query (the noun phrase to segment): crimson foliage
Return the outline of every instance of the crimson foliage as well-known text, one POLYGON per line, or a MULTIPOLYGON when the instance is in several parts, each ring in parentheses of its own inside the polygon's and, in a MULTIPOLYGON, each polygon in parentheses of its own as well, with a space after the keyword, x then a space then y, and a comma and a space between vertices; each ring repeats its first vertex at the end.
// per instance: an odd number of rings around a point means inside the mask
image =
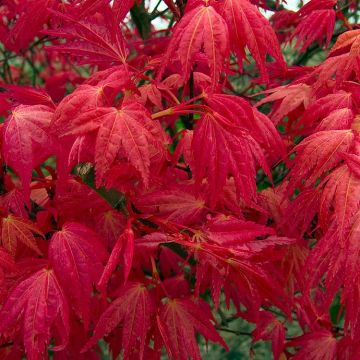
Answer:
POLYGON ((360 114, 360 28, 356 23, 359 8, 356 1, 312 0, 296 12, 286 10, 280 1, 242 0, 163 0, 151 12, 141 0, 3 0, 0 5, 1 75, 0 111, 5 120, 1 126, 2 165, 0 207, 1 242, 0 251, 0 359, 58 359, 100 359, 105 348, 125 359, 158 359, 166 353, 170 359, 201 359, 198 334, 228 350, 224 333, 271 341, 274 359, 360 359, 360 114), (232 329, 232 322, 238 318, 255 325, 249 334, 232 329), (274 11, 269 21, 259 9, 274 11), (167 30, 157 30, 159 23, 166 24, 167 30))

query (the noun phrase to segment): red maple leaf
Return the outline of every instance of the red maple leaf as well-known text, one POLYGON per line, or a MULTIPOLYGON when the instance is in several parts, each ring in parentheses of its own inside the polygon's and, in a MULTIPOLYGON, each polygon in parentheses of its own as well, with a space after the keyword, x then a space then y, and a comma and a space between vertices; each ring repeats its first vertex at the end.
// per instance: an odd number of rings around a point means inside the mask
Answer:
POLYGON ((337 350, 337 342, 335 338, 331 332, 325 329, 321 329, 316 331, 306 334, 298 338, 287 343, 287 347, 301 347, 299 351, 295 355, 292 359, 299 360, 305 359, 314 360, 332 360, 336 358, 337 350))
POLYGON ((97 283, 102 273, 103 269, 102 261, 107 258, 107 254, 96 234, 83 225, 76 223, 65 223, 60 231, 54 233, 50 241, 49 252, 49 258, 57 276, 72 300, 74 308, 83 320, 86 328, 88 327, 90 314, 90 299, 92 291, 92 286, 97 283))
POLYGON ((13 215, 9 215, 3 218, 1 224, 1 242, 4 248, 11 254, 15 256, 18 245, 19 242, 26 246, 30 248, 39 254, 42 254, 37 244, 37 240, 34 235, 43 236, 42 232, 31 222, 29 220, 17 217, 13 215))
POLYGON ((64 292, 52 269, 42 269, 26 279, 19 283, 11 293, 0 312, 0 332, 3 334, 11 334, 13 331, 22 337, 28 359, 33 360, 41 359, 52 337, 50 330, 52 326, 56 326, 59 331, 60 343, 53 348, 54 351, 61 350, 66 347, 68 341, 69 331, 69 313, 67 301, 64 295, 64 292))
POLYGON ((227 23, 229 31, 229 37, 231 50, 234 51, 238 58, 240 64, 246 57, 245 47, 248 48, 258 67, 263 80, 268 81, 268 76, 266 68, 266 58, 267 54, 273 57, 279 66, 285 71, 286 66, 282 56, 276 36, 269 22, 249 0, 226 0, 215 5, 217 9, 227 23))
POLYGON ((109 306, 101 316, 95 328, 93 336, 84 347, 83 352, 89 349, 100 339, 112 331, 121 324, 122 328, 121 335, 121 347, 124 351, 124 359, 130 359, 135 353, 138 359, 144 359, 144 349, 147 342, 147 338, 151 325, 151 318, 153 317, 155 310, 154 304, 150 294, 146 288, 142 283, 133 282, 129 282, 120 289, 117 297, 109 306))
POLYGON ((95 147, 96 181, 97 186, 101 185, 110 168, 118 155, 124 154, 131 164, 138 170, 142 177, 145 186, 147 186, 149 179, 150 157, 150 147, 154 145, 160 152, 165 150, 159 139, 163 131, 158 123, 151 119, 146 109, 141 105, 135 102, 128 102, 119 109, 112 107, 99 107, 76 117, 73 121, 73 127, 64 135, 81 135, 98 129, 95 147))
POLYGON ((197 305, 191 299, 185 298, 183 299, 172 299, 166 304, 161 307, 159 315, 157 319, 157 323, 168 354, 172 358, 182 360, 188 359, 189 357, 197 360, 201 360, 197 341, 196 343, 195 333, 198 332, 208 340, 219 343, 225 348, 228 348, 224 341, 216 331, 212 323, 213 319, 210 309, 206 304, 200 301, 197 305))
POLYGON ((165 56, 165 60, 160 72, 160 76, 164 70, 166 65, 173 59, 174 53, 179 60, 182 68, 182 77, 184 82, 188 80, 195 61, 196 56, 202 49, 208 60, 212 82, 214 87, 216 85, 225 62, 229 54, 229 46, 227 25, 224 20, 215 10, 212 6, 200 5, 186 13, 176 27, 165 56))
POLYGON ((67 40, 66 44, 48 47, 49 50, 54 50, 72 55, 80 59, 81 63, 99 64, 106 65, 126 63, 127 51, 124 39, 119 27, 111 11, 106 12, 106 17, 99 14, 94 15, 90 18, 79 20, 70 16, 58 12, 52 11, 52 15, 64 21, 64 25, 55 30, 47 30, 46 34, 57 37, 63 38, 67 40))
POLYGON ((54 140, 49 133, 49 128, 54 112, 52 108, 42 105, 20 105, 13 110, 11 115, 6 119, 3 131, 3 143, 2 143, 5 160, 17 173, 20 176, 25 196, 26 199, 30 193, 29 188, 31 180, 31 175, 32 169, 43 161, 55 152, 54 140))
POLYGON ((204 216, 205 210, 205 202, 202 198, 197 198, 193 195, 183 191, 174 189, 170 190, 160 190, 143 194, 142 194, 133 200, 136 207, 139 210, 145 215, 154 215, 172 222, 184 225, 190 225, 199 221, 204 216))
POLYGON ((270 175, 270 171, 263 153, 259 145, 249 133, 240 127, 230 119, 225 117, 215 111, 214 113, 206 113, 199 121, 195 129, 192 143, 192 147, 194 159, 194 166, 193 171, 196 184, 199 187, 205 178, 208 180, 210 191, 210 202, 213 206, 216 202, 221 191, 224 187, 228 176, 233 176, 235 183, 238 197, 250 199, 256 196, 255 178, 257 165, 260 165, 266 173, 270 175))

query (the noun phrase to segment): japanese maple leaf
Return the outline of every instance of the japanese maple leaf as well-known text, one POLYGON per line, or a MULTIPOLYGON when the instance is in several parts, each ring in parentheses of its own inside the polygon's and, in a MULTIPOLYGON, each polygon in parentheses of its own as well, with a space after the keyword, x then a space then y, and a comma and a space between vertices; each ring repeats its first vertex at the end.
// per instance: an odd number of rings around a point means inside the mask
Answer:
POLYGON ((209 221, 204 230, 204 234, 207 240, 230 248, 244 245, 251 240, 253 240, 257 237, 266 236, 264 235, 274 234, 274 229, 249 221, 240 220, 236 218, 228 217, 219 217, 209 221))
POLYGON ((344 159, 347 165, 352 172, 357 175, 358 178, 360 178, 360 154, 342 154, 342 156, 344 159))
POLYGON ((45 90, 31 87, 14 85, 12 84, 1 84, 1 87, 5 87, 7 96, 12 99, 11 100, 23 105, 44 105, 52 108, 55 107, 54 103, 49 94, 45 90))
POLYGON ((54 152, 54 147, 53 139, 49 134, 49 126, 55 111, 49 107, 41 105, 19 105, 6 120, 3 130, 3 153, 7 164, 11 166, 21 178, 22 185, 26 199, 29 194, 29 187, 31 180, 31 173, 33 168, 38 165, 54 152))
POLYGON ((288 30, 298 23, 299 19, 297 19, 295 11, 289 10, 284 8, 284 9, 276 11, 270 18, 269 20, 278 38, 280 44, 282 44, 289 40, 291 36, 291 32, 288 30))
POLYGON ((343 108, 341 109, 335 110, 328 115, 324 118, 322 120, 316 128, 316 131, 337 130, 351 129, 352 123, 354 118, 354 114, 352 110, 347 108, 343 108))
MULTIPOLYGON (((134 266, 142 267, 145 264, 151 268, 151 256, 155 259, 158 255, 161 248, 161 244, 166 243, 172 242, 172 237, 160 232, 154 232, 136 239, 135 240, 134 262, 134 266)), ((179 256, 170 250, 175 256, 171 257, 171 261, 172 260, 177 257, 177 262, 181 259, 179 256)), ((178 262, 170 264, 169 268, 173 269, 177 267, 178 262)), ((160 261, 160 267, 161 265, 161 259, 160 261)), ((171 274, 171 271, 168 272, 171 274)))
POLYGON ((105 268, 97 285, 98 288, 103 291, 105 288, 112 274, 118 265, 119 263, 120 257, 122 257, 123 270, 124 274, 124 282, 126 282, 128 278, 132 265, 134 253, 134 233, 131 227, 131 222, 129 221, 126 228, 122 234, 118 238, 113 248, 105 268))
MULTIPOLYGON (((335 277, 340 272, 340 277, 343 281, 343 291, 341 295, 341 302, 347 310, 344 327, 348 329, 350 336, 355 340, 359 335, 360 310, 359 312, 360 302, 357 296, 359 292, 359 275, 357 270, 360 264, 360 249, 358 240, 360 235, 360 208, 352 220, 348 226, 347 225, 345 236, 342 237, 341 248, 346 250, 337 258, 335 256, 337 251, 332 251, 333 255, 331 265, 335 264, 338 266, 332 266, 331 272, 335 271, 330 277, 330 282, 336 281, 335 277)), ((335 232, 334 236, 335 242, 337 237, 337 232, 335 232)), ((329 241, 333 244, 336 246, 334 241, 329 241)))
POLYGON ((303 6, 296 14, 301 20, 292 36, 297 36, 297 41, 295 47, 299 49, 301 44, 300 53, 310 46, 312 42, 316 41, 321 45, 323 38, 326 38, 325 44, 326 48, 329 44, 334 29, 336 14, 332 8, 337 4, 337 0, 312 0, 303 6))
POLYGON ((125 17, 130 10, 133 5, 134 5, 135 1, 136 0, 114 0, 112 8, 113 14, 114 12, 115 17, 118 22, 123 21, 125 17))
POLYGON ((167 304, 162 306, 157 321, 158 326, 168 354, 170 358, 178 360, 186 360, 190 358, 197 360, 201 359, 199 350, 195 335, 197 331, 207 339, 220 344, 225 348, 228 348, 224 341, 216 331, 212 323, 214 320, 208 304, 201 301, 197 304, 187 297, 183 299, 170 299, 167 304))
POLYGON ((329 45, 334 28, 335 24, 336 14, 333 9, 325 9, 321 10, 316 10, 312 12, 303 19, 302 20, 297 27, 293 35, 297 37, 296 48, 300 48, 300 52, 304 52, 314 41, 317 41, 320 45, 324 37, 326 38, 325 43, 325 48, 329 45))
POLYGON ((78 20, 61 13, 53 11, 53 15, 64 21, 64 25, 58 29, 45 31, 49 35, 66 39, 66 44, 48 47, 49 50, 55 50, 59 52, 70 54, 80 59, 80 63, 108 65, 125 63, 127 55, 126 44, 120 29, 110 9, 104 16, 97 14, 82 20, 78 20))
POLYGON ((318 178, 322 176, 325 172, 330 170, 341 161, 339 154, 343 152, 347 152, 350 148, 356 136, 352 130, 330 130, 316 133, 308 137, 295 147, 296 156, 289 175, 291 179, 289 185, 289 192, 292 192, 298 186, 312 186, 318 178))
POLYGON ((278 157, 285 154, 285 150, 283 142, 279 134, 274 125, 266 115, 261 113, 254 108, 246 101, 240 97, 222 94, 213 94, 206 97, 206 102, 213 110, 230 119, 240 127, 246 129, 249 133, 261 146, 267 153, 271 153, 278 157))
POLYGON ((70 8, 75 14, 78 13, 77 16, 79 18, 83 18, 93 14, 97 12, 106 11, 107 6, 108 7, 111 0, 86 0, 82 1, 76 1, 78 2, 77 7, 73 6, 75 7, 70 8))
POLYGON ((245 48, 248 48, 260 71, 262 79, 268 82, 268 77, 266 67, 266 58, 267 54, 273 57, 277 63, 284 71, 286 67, 285 63, 283 59, 277 39, 273 29, 268 21, 250 1, 246 0, 226 0, 215 5, 217 9, 227 23, 229 31, 229 37, 231 50, 237 55, 240 64, 246 57, 245 48))
POLYGON ((144 355, 144 349, 147 342, 147 338, 151 325, 151 320, 154 314, 155 309, 151 295, 142 283, 134 282, 129 282, 120 289, 118 296, 110 305, 101 316, 95 328, 93 336, 84 347, 83 351, 86 351, 96 344, 97 341, 107 335, 118 326, 122 325, 121 347, 124 351, 124 359, 133 358, 135 352, 137 359, 143 359, 144 355))
POLYGON ((216 202, 226 182, 227 177, 231 175, 234 179, 238 197, 249 199, 253 198, 256 194, 255 178, 257 165, 260 164, 266 173, 270 173, 263 153, 257 142, 251 137, 249 133, 227 118, 217 113, 208 113, 202 116, 195 129, 192 144, 193 156, 194 154, 193 172, 196 184, 199 187, 203 180, 207 178, 210 190, 210 202, 213 206, 216 202))
POLYGON ((9 215, 3 218, 1 222, 1 242, 4 248, 11 254, 15 256, 17 248, 19 242, 26 246, 30 248, 39 254, 42 254, 37 244, 37 241, 34 235, 43 236, 42 232, 32 223, 29 220, 17 217, 13 215, 9 215))
POLYGON ((336 339, 330 331, 325 329, 320 329, 306 334, 287 343, 287 347, 300 347, 300 349, 292 358, 295 360, 301 360, 305 359, 312 360, 332 360, 336 358, 337 350, 337 343, 336 339))
POLYGON ((97 187, 102 184, 111 166, 120 152, 124 154, 132 165, 138 170, 142 177, 145 186, 148 186, 150 165, 150 146, 158 146, 160 151, 163 145, 159 144, 160 136, 163 132, 158 122, 151 119, 146 109, 140 104, 133 102, 128 102, 119 109, 112 107, 101 107, 87 112, 74 119, 73 124, 73 129, 63 135, 80 135, 98 129, 95 147, 96 181, 97 187))
POLYGON ((52 348, 54 351, 61 350, 67 345, 69 332, 69 314, 68 305, 62 288, 52 269, 45 268, 38 271, 17 285, 8 298, 0 312, 0 333, 5 337, 14 333, 22 337, 28 360, 40 360, 47 351, 47 346, 54 335, 53 327, 57 327, 56 337, 60 337, 60 344, 52 348))
POLYGON ((89 323, 90 307, 90 301, 92 290, 92 285, 97 283, 103 271, 102 261, 107 257, 106 251, 94 232, 83 225, 76 223, 70 222, 64 224, 61 230, 54 233, 50 241, 49 250, 49 258, 56 273, 65 290, 69 294, 76 312, 83 318, 86 329, 89 323))
POLYGON ((319 209, 319 205, 320 197, 319 189, 315 188, 310 188, 303 191, 284 209, 284 213, 280 221, 279 226, 289 236, 302 237, 307 230, 309 230, 312 221, 317 213, 319 209))
POLYGON ((267 96, 256 104, 257 107, 265 103, 274 101, 278 102, 274 107, 272 113, 271 111, 270 117, 276 126, 286 115, 302 106, 306 109, 310 101, 312 93, 311 87, 305 84, 300 83, 295 85, 282 86, 265 91, 264 93, 272 93, 267 96))
POLYGON ((327 58, 324 62, 317 66, 309 76, 311 78, 317 79, 316 83, 312 86, 315 91, 325 85, 330 79, 336 79, 336 85, 339 86, 345 81, 349 79, 352 80, 359 80, 360 69, 360 65, 358 62, 358 55, 356 51, 347 53, 327 58))
POLYGON ((88 329, 84 329, 82 321, 74 317, 70 317, 70 328, 69 341, 66 347, 62 350, 54 353, 54 360, 65 360, 69 359, 84 360, 98 360, 99 356, 97 349, 91 349, 87 352, 81 353, 81 351, 84 345, 89 339, 88 329))
POLYGON ((344 237, 346 228, 353 219, 355 215, 360 208, 360 177, 351 171, 347 165, 343 165, 334 171, 324 180, 325 184, 322 192, 322 196, 320 204, 319 221, 321 226, 325 229, 334 221, 336 222, 339 239, 344 237))
MULTIPOLYGON (((131 78, 132 73, 126 65, 119 65, 100 71, 95 72, 85 81, 84 85, 90 85, 102 88, 102 92, 111 89, 115 89, 113 96, 114 97, 118 95, 119 90, 123 91, 129 89, 133 91, 133 92, 137 92, 138 90, 134 85, 131 78)), ((107 102, 110 103, 112 100, 112 98, 106 98, 107 102)), ((108 96, 108 93, 104 94, 104 95, 108 96)))
POLYGON ((90 133, 77 137, 71 146, 68 157, 68 164, 70 168, 71 168, 81 163, 91 163, 94 158, 95 148, 96 134, 90 133))
POLYGON ((192 149, 192 144, 194 131, 192 130, 183 130, 181 134, 181 139, 180 137, 179 141, 176 146, 173 159, 174 163, 177 163, 181 157, 186 165, 190 167, 190 168, 194 168, 194 159, 192 149))
POLYGON ((141 103, 145 106, 148 102, 154 105, 159 109, 161 110, 163 108, 162 101, 162 96, 160 91, 158 87, 153 84, 147 84, 142 86, 138 89, 140 93, 139 99, 141 103))
POLYGON ((6 274, 8 274, 16 271, 17 267, 13 258, 4 248, 0 247, 0 286, 1 286, 4 280, 6 274))
POLYGON ((259 319, 256 324, 256 328, 253 332, 254 337, 253 341, 266 340, 271 340, 272 344, 272 349, 274 357, 274 360, 281 360, 281 355, 284 349, 285 343, 285 330, 284 326, 274 315, 269 312, 261 311, 259 314, 259 319))
POLYGON ((178 223, 184 225, 190 225, 199 221, 203 217, 205 210, 205 202, 202 198, 197 198, 193 195, 183 191, 173 189, 175 190, 160 190, 139 195, 134 201, 136 208, 145 214, 158 216, 171 222, 178 223))
POLYGON ((22 190, 16 187, 10 190, 0 198, 0 203, 3 208, 8 212, 20 217, 25 218, 28 216, 25 206, 27 202, 24 197, 24 194, 22 190))
POLYGON ((348 125, 353 118, 353 106, 351 93, 343 91, 338 91, 338 92, 321 97, 310 104, 304 112, 297 126, 302 129, 302 134, 309 129, 313 129, 317 124, 317 130, 326 130, 325 127, 329 130, 336 130, 335 126, 341 126, 341 124, 348 125), (341 113, 344 117, 349 113, 349 121, 345 122, 341 121, 341 113))
POLYGON ((85 112, 106 104, 106 100, 103 87, 101 86, 94 86, 85 84, 87 85, 82 85, 75 89, 71 94, 67 96, 60 102, 55 111, 53 119, 51 123, 51 131, 59 136, 75 128, 77 128, 82 124, 74 123, 73 122, 75 118, 85 112))
POLYGON ((166 65, 172 60, 175 54, 180 61, 182 70, 181 72, 184 82, 188 80, 195 61, 196 55, 203 49, 208 61, 210 70, 211 77, 214 87, 218 81, 225 62, 229 54, 229 48, 228 31, 227 26, 224 20, 215 10, 212 6, 201 5, 191 10, 185 14, 176 27, 173 34, 165 56, 164 63, 160 70, 159 77, 165 69, 166 65))
POLYGON ((97 214, 95 219, 97 232, 102 238, 104 243, 108 248, 112 248, 118 238, 124 230, 126 225, 126 219, 124 215, 120 212, 111 208, 101 211, 97 214))
POLYGON ((359 54, 360 30, 352 30, 345 32, 338 37, 336 42, 329 53, 327 59, 316 68, 309 76, 318 80, 313 86, 315 90, 324 85, 330 79, 336 78, 336 84, 339 85, 348 79, 355 80, 359 80, 360 69, 360 65, 358 60, 359 54), (353 73, 356 76, 352 76, 353 73))
POLYGON ((232 285, 241 290, 241 294, 234 297, 232 291, 227 293, 228 300, 232 299, 237 302, 239 301, 236 297, 251 303, 251 307, 256 311, 262 300, 267 299, 280 308, 288 312, 288 306, 285 301, 286 296, 281 286, 282 281, 281 276, 270 264, 270 260, 279 260, 284 254, 278 250, 294 243, 294 239, 271 237, 261 240, 256 240, 256 236, 263 236, 267 234, 271 234, 273 230, 257 224, 234 219, 220 219, 212 227, 211 223, 195 233, 191 242, 185 239, 173 239, 195 255, 194 256, 198 263, 196 270, 197 289, 206 289, 210 287, 215 304, 219 305, 220 290, 224 287, 226 292, 232 285), (228 220, 228 231, 225 227, 228 220))
POLYGON ((330 225, 323 237, 319 239, 316 245, 311 251, 306 262, 305 267, 308 271, 306 286, 306 293, 319 284, 324 284, 326 290, 323 295, 326 302, 330 304, 341 287, 342 289, 340 301, 346 310, 344 327, 346 327, 351 338, 356 338, 359 336, 360 304, 357 294, 359 293, 359 276, 358 269, 360 265, 360 249, 358 240, 360 235, 360 210, 356 212, 343 230, 340 236, 337 227, 336 223, 330 225))
POLYGON ((6 43, 6 47, 9 49, 17 52, 28 47, 29 44, 42 28, 44 24, 48 21, 50 13, 49 12, 49 8, 56 6, 56 2, 53 0, 27 0, 21 2, 17 5, 20 15, 17 19, 9 34, 6 43))
POLYGON ((358 48, 360 40, 360 29, 355 30, 347 31, 338 36, 336 42, 329 52, 328 57, 337 56, 337 55, 346 54, 358 55, 359 50, 358 48))

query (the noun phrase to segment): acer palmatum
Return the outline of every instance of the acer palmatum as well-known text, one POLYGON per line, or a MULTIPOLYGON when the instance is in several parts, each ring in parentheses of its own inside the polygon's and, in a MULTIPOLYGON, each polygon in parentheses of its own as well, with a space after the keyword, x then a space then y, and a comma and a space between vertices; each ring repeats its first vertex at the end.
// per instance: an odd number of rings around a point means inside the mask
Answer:
POLYGON ((0 5, 1 23, 0 95, 2 163, 0 205, 0 358, 5 359, 102 359, 108 356, 130 359, 201 359, 206 352, 215 359, 228 350, 236 357, 270 358, 271 347, 274 359, 352 360, 360 358, 360 85, 360 45, 359 6, 358 1, 312 0, 295 11, 288 9, 285 1, 237 0, 165 0, 148 4, 141 0, 5 1, 0 5))

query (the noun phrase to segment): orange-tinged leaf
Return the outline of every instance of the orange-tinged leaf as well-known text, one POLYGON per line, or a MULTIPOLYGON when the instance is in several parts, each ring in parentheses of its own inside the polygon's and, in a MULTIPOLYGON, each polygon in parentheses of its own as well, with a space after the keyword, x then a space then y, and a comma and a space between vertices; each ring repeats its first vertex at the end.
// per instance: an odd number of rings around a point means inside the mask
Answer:
POLYGON ((355 136, 352 130, 331 130, 327 131, 321 131, 311 135, 294 148, 296 155, 289 175, 291 179, 289 185, 289 191, 291 194, 297 186, 312 186, 316 180, 337 165, 341 160, 340 153, 348 151, 353 143, 355 136))
POLYGON ((334 56, 342 54, 345 52, 349 52, 351 48, 355 45, 357 41, 360 41, 360 29, 356 29, 358 30, 353 30, 344 32, 343 34, 339 35, 334 45, 331 49, 328 55, 330 58, 330 56, 334 56))
MULTIPOLYGON (((336 78, 336 85, 339 86, 345 81, 349 79, 354 80, 359 80, 360 69, 360 65, 358 62, 358 56, 356 52, 354 54, 350 53, 345 53, 340 55, 334 56, 329 57, 322 63, 313 70, 309 77, 317 80, 313 87, 315 91, 323 86, 331 79, 336 78), (355 77, 351 76, 355 73, 355 77)), ((360 43, 360 36, 359 39, 359 45, 360 43)))
POLYGON ((38 253, 41 254, 40 248, 39 250, 36 239, 34 235, 43 236, 42 232, 34 225, 28 220, 14 216, 15 215, 9 215, 2 219, 1 228, 1 241, 4 248, 11 254, 15 256, 18 244, 20 242, 38 253))

